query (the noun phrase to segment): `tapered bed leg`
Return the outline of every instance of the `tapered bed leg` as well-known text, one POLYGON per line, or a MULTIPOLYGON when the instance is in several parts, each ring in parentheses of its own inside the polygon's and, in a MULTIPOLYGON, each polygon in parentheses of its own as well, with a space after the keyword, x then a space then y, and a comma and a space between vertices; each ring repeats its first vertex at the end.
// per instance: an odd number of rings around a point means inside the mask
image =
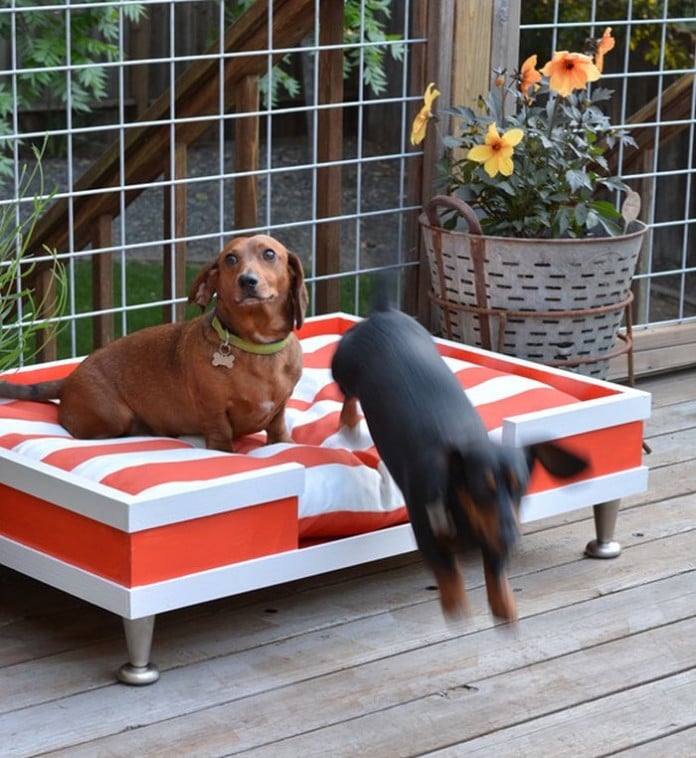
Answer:
POLYGON ((619 507, 619 499, 593 506, 595 527, 597 538, 588 543, 585 550, 586 556, 594 558, 615 558, 621 554, 621 545, 614 538, 615 528, 619 507))
POLYGON ((150 662, 150 657, 154 627, 155 615, 134 619, 123 619, 129 661, 122 666, 117 673, 117 677, 121 682, 131 685, 145 685, 153 683, 159 679, 160 673, 156 665, 150 662))

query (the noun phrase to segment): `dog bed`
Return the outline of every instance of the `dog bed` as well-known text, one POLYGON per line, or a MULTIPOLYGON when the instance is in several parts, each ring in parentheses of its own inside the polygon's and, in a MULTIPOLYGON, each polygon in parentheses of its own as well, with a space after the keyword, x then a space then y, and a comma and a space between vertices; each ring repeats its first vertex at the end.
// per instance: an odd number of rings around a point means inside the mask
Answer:
MULTIPOLYGON (((341 334, 356 321, 340 313, 308 320, 299 334, 304 354, 304 371, 287 407, 287 423, 294 443, 265 446, 262 433, 239 440, 235 454, 204 449, 199 438, 132 437, 106 440, 75 440, 58 423, 55 403, 0 402, 0 562, 123 616, 130 658, 118 676, 129 683, 146 683, 158 677, 149 657, 152 622, 158 612, 412 550, 414 545, 402 497, 376 453, 364 422, 352 432, 338 427, 342 398, 330 374, 330 361, 341 334)), ((649 414, 649 394, 439 340, 438 348, 483 418, 491 436, 504 443, 520 446, 554 438, 589 460, 589 468, 575 480, 560 484, 538 467, 522 505, 523 522, 589 505, 605 508, 609 517, 595 544, 598 554, 614 554, 613 529, 617 498, 645 489, 648 477, 642 462, 642 422, 649 414)), ((12 381, 32 382, 68 374, 78 361, 63 361, 10 373, 12 381)))

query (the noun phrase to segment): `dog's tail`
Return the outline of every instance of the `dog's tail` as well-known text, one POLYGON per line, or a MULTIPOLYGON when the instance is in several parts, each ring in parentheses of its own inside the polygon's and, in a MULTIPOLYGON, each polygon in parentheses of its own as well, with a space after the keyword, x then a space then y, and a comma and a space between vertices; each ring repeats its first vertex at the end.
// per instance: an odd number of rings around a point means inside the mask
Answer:
POLYGON ((31 384, 22 384, 3 381, 0 381, 0 397, 9 399, 37 401, 43 402, 60 398, 65 379, 59 379, 31 384))
POLYGON ((391 310, 394 307, 390 297, 390 277, 385 273, 375 275, 375 283, 371 307, 373 312, 383 312, 391 310))

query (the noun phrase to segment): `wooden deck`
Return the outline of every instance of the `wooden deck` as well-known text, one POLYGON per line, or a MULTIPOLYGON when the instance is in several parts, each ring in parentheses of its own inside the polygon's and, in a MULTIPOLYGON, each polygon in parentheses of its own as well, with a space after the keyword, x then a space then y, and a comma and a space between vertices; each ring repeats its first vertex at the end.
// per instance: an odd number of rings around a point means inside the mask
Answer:
POLYGON ((416 554, 161 615, 156 624, 153 657, 164 673, 155 686, 134 689, 114 682, 114 670, 126 659, 122 631, 117 617, 0 567, 0 755, 131 756, 177 755, 340 756, 597 756, 620 753, 632 756, 696 756, 696 369, 638 383, 653 394, 653 416, 648 426, 650 491, 625 501, 616 532, 625 549, 617 561, 584 560, 581 549, 593 533, 590 510, 528 525, 511 567, 521 619, 516 628, 494 628, 486 610, 480 568, 474 556, 466 564, 473 616, 459 628, 448 628, 442 620, 432 582, 416 554))

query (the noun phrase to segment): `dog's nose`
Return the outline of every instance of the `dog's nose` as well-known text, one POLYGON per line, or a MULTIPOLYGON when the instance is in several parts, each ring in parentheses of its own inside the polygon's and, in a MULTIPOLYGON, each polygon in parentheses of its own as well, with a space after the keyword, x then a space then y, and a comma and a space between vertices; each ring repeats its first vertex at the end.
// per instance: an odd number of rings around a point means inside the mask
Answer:
POLYGON ((245 272, 240 275, 238 279, 239 287, 247 293, 253 293, 257 286, 259 281, 257 276, 253 273, 249 272, 245 272))

